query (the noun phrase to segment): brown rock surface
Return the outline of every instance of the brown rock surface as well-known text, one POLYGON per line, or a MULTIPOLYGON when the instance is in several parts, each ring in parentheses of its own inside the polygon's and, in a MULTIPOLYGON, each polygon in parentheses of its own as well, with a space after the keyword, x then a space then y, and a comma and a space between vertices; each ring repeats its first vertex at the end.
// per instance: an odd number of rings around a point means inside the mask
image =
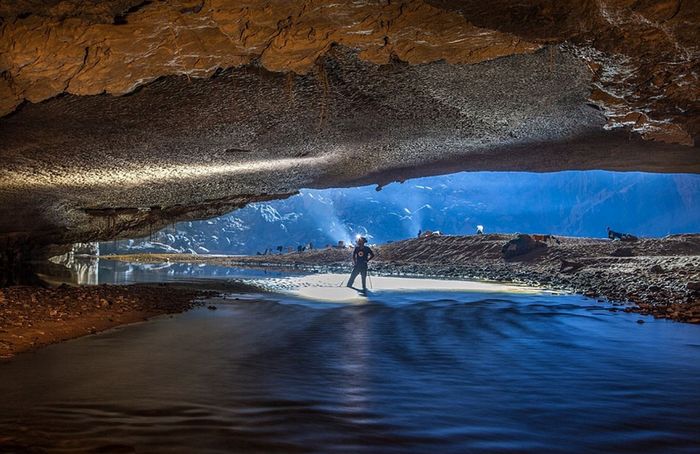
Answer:
POLYGON ((4 80, 0 85, 0 115, 13 111, 24 99, 35 103, 61 93, 92 95, 101 93, 124 94, 159 77, 169 75, 209 77, 219 68, 239 67, 258 59, 267 70, 305 74, 336 44, 359 50, 360 59, 383 65, 394 58, 414 65, 444 60, 451 64, 471 64, 504 56, 531 52, 546 44, 568 42, 595 73, 591 100, 605 109, 609 127, 626 127, 648 139, 691 145, 698 133, 700 7, 697 2, 605 0, 529 0, 525 2, 458 0, 426 0, 344 2, 285 0, 136 2, 120 0, 101 2, 38 2, 24 0, 0 8, 0 70, 4 80))
POLYGON ((104 286, 72 287, 64 286, 50 289, 46 288, 20 287, 0 288, 0 358, 10 357, 15 354, 64 340, 98 332, 120 325, 137 322, 158 315, 181 312, 190 309, 194 304, 194 300, 202 293, 194 290, 164 286, 104 286))
POLYGON ((147 4, 126 15, 121 15, 117 24, 96 23, 82 19, 78 7, 71 8, 72 18, 50 9, 47 16, 16 17, 2 26, 0 45, 0 72, 4 73, 15 99, 6 103, 0 115, 8 113, 23 100, 38 102, 64 92, 81 95, 124 94, 161 76, 184 75, 191 77, 210 77, 217 69, 242 66, 258 58, 267 70, 306 74, 335 43, 359 50, 360 58, 379 64, 387 64, 393 56, 412 65, 443 60, 455 64, 475 63, 507 55, 531 52, 541 47, 510 34, 473 26, 456 12, 442 10, 419 0, 403 2, 340 2, 288 0, 282 1, 214 1, 206 2, 176 1, 147 4))
POLYGON ((692 145, 700 132, 699 114, 700 110, 700 3, 677 0, 638 1, 620 0, 585 0, 581 1, 533 0, 522 2, 499 0, 484 2, 473 0, 429 0, 435 5, 459 11, 472 23, 478 26, 515 34, 533 42, 568 42, 589 65, 594 76, 591 100, 605 110, 609 128, 624 127, 641 134, 645 139, 692 145))

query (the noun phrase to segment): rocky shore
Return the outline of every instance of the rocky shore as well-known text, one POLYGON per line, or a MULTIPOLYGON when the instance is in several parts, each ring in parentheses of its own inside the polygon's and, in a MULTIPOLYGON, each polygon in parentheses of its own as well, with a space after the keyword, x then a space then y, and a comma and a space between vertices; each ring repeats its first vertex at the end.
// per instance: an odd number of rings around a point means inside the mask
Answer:
MULTIPOLYGON (((503 258, 502 247, 517 235, 491 234, 467 236, 439 236, 401 241, 374 247, 377 256, 371 267, 372 272, 382 275, 411 275, 463 279, 479 279, 526 284, 573 292, 619 305, 611 310, 631 311, 682 322, 700 323, 700 235, 677 235, 631 242, 612 241, 605 239, 558 237, 545 240, 544 246, 529 253, 508 259, 503 258)), ((133 261, 179 261, 234 266, 277 267, 289 267, 319 271, 350 271, 349 249, 322 249, 303 252, 277 255, 234 257, 220 257, 169 255, 142 255, 121 257, 133 261)))
POLYGON ((105 330, 120 325, 137 322, 159 315, 183 312, 194 306, 198 297, 203 296, 203 292, 193 289, 163 285, 151 285, 74 287, 63 285, 56 288, 42 288, 23 286, 0 288, 0 358, 7 358, 19 353, 57 342, 105 330))

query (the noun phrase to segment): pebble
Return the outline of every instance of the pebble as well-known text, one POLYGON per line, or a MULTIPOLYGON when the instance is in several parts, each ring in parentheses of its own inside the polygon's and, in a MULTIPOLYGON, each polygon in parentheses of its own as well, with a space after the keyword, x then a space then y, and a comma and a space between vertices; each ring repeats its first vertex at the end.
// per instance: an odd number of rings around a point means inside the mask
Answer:
POLYGON ((661 266, 657 264, 655 265, 653 265, 649 270, 650 272, 655 273, 661 273, 665 272, 664 268, 661 266))

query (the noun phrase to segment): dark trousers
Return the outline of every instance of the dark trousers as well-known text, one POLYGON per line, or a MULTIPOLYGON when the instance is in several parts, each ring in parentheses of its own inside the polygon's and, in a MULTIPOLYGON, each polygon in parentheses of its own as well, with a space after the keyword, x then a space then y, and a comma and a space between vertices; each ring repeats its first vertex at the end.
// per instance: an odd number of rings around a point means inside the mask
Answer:
POLYGON ((362 290, 366 290, 367 265, 363 265, 365 266, 360 265, 356 265, 353 269, 347 284, 348 287, 352 287, 355 279, 359 273, 361 274, 362 284, 362 290))

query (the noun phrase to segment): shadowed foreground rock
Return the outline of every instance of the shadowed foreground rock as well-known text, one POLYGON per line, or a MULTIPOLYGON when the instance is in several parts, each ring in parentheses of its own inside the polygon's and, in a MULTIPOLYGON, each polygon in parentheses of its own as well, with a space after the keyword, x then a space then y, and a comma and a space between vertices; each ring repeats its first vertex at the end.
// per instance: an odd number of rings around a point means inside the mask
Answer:
POLYGON ((426 0, 333 2, 326 0, 168 1, 111 0, 102 2, 52 1, 42 2, 19 0, 0 7, 0 73, 0 116, 12 111, 24 100, 38 102, 63 93, 85 95, 126 93, 161 76, 209 77, 220 68, 240 67, 258 59, 267 70, 305 74, 337 44, 359 50, 361 59, 376 64, 388 64, 392 58, 416 65, 444 60, 451 64, 471 64, 509 55, 531 53, 546 44, 570 43, 596 76, 591 99, 605 108, 611 126, 626 126, 652 139, 691 144, 698 132, 698 122, 684 115, 691 109, 697 109, 700 8, 697 3, 674 0, 629 2, 624 0, 530 0, 524 1, 426 0))

